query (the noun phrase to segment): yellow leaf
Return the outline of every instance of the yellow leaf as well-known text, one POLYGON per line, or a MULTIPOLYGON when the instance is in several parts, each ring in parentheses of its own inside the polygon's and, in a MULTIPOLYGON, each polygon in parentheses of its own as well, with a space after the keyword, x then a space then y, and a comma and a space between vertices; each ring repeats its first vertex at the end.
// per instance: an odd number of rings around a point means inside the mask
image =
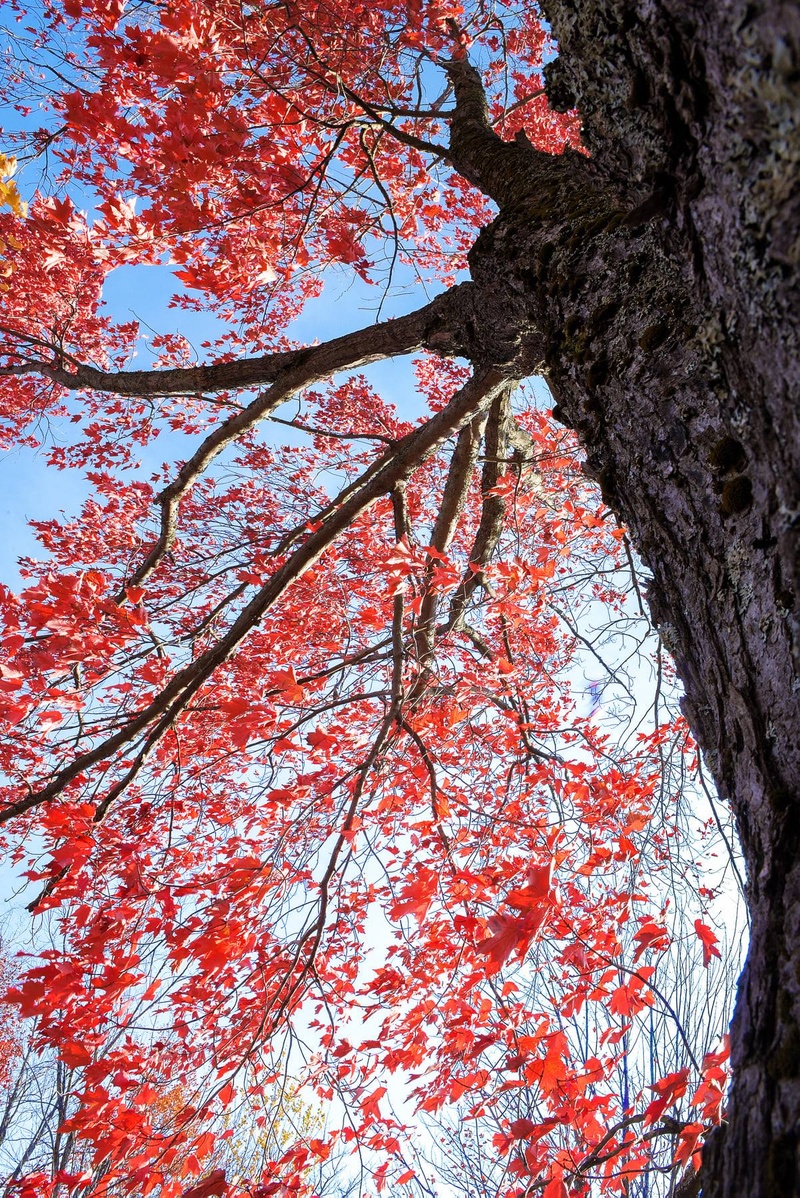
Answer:
POLYGON ((10 207, 13 213, 21 218, 27 214, 27 205, 21 198, 15 183, 11 181, 17 167, 17 161, 15 157, 0 153, 0 206, 6 205, 10 207))

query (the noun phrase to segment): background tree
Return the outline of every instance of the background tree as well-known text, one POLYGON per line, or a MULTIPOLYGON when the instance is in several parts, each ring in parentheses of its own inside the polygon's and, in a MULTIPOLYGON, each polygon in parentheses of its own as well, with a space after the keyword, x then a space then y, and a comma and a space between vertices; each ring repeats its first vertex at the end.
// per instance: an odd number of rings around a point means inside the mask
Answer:
MULTIPOLYGON (((791 225, 796 173, 796 15, 784 5, 667 4, 654 11, 598 0, 576 13, 554 2, 546 8, 562 49, 547 86, 557 108, 579 104, 589 156, 563 146, 578 136, 548 110, 539 79, 547 41, 535 13, 520 9, 214 7, 128 13, 104 5, 45 9, 30 54, 43 66, 55 122, 29 139, 33 154, 54 156, 101 214, 90 224, 67 199, 37 197, 27 218, 7 214, 6 410, 12 435, 48 413, 81 417, 86 432, 53 460, 89 467, 97 493, 77 521, 40 527, 50 560, 21 598, 6 595, 9 795, 4 819, 49 845, 34 909, 61 908, 70 948, 33 967, 15 995, 49 1044, 85 1074, 74 1130, 105 1160, 126 1158, 130 1184, 170 1190, 169 1168, 202 1117, 233 1099, 240 1069, 270 1085, 270 1039, 308 998, 329 1021, 317 1081, 361 1113, 345 1138, 386 1157, 376 1181, 413 1184, 414 1168, 392 1173, 397 1128, 382 1115, 371 1050, 382 1068, 416 1072, 437 1045, 432 1104, 486 1087, 493 1069, 456 1064, 486 1051, 484 1023, 542 1102, 520 1132, 517 1192, 620 1189, 652 1165, 650 1129, 691 1084, 682 1068, 654 1081, 657 1099, 630 1110, 607 1086, 617 1061, 584 1054, 557 1021, 592 1001, 634 1017, 660 997, 648 954, 666 951, 670 935, 638 872, 617 884, 613 871, 650 847, 669 861, 671 820, 653 822, 665 737, 684 735, 677 721, 611 747, 599 726, 570 707, 567 680, 581 632, 558 616, 558 592, 582 587, 567 559, 591 558, 594 600, 621 602, 597 570, 623 568, 626 540, 597 513, 566 438, 535 404, 511 404, 516 381, 542 369, 558 399, 555 414, 577 429, 607 505, 621 512, 650 571, 649 600, 687 689, 687 710, 721 794, 737 812, 754 930, 733 1036, 734 1085, 728 1126, 705 1155, 703 1187, 708 1194, 783 1193, 797 1184, 797 718, 793 692, 797 455, 791 225), (230 323, 199 366, 175 338, 157 339, 154 370, 122 370, 137 333, 98 310, 104 276, 122 262, 158 263, 168 254, 200 304, 230 323), (381 255, 447 287, 416 311, 312 347, 293 347, 286 328, 335 260, 368 278, 381 255), (377 906, 392 929, 387 962, 366 985, 388 1012, 378 1040, 355 1053, 340 1024, 362 989, 359 943, 377 906), (423 349, 418 375, 430 409, 417 423, 399 420, 364 378, 336 378, 379 358, 423 349), (118 1027, 128 1076, 155 1087, 181 1071, 198 1090, 168 1135, 136 1115, 104 1027, 118 1027), (531 1010, 494 984, 504 967, 543 940, 562 976, 557 1003, 531 1010), (197 436, 197 447, 156 488, 116 473, 162 424, 197 436), (295 396, 312 447, 280 455, 253 431, 295 396), (131 993, 153 1013, 140 1026, 127 1009, 131 993), (155 498, 161 527, 146 525, 155 498)), ((696 1103, 718 1119, 722 1058, 708 1058, 696 1103)), ((291 1185, 313 1149, 300 1143, 274 1184, 291 1185)), ((690 1155, 703 1124, 680 1121, 679 1163, 690 1155)), ((712 928, 696 919, 706 966, 717 950, 712 928)))

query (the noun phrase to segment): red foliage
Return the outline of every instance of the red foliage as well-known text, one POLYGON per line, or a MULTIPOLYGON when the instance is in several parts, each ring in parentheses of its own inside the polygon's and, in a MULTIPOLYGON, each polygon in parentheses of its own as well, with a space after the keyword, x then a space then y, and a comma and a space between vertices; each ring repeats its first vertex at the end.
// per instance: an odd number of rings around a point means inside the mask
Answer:
MULTIPOLYGON (((550 112, 540 89, 547 36, 532 8, 431 3, 241 5, 187 0, 159 6, 68 0, 44 5, 38 53, 61 64, 62 85, 47 98, 53 127, 27 135, 61 167, 54 195, 34 195, 28 216, 0 213, 8 301, 0 334, 3 427, 9 443, 35 442, 48 419, 70 434, 47 448, 53 467, 79 466, 94 488, 80 515, 37 524, 46 562, 27 562, 22 592, 0 591, 3 816, 7 847, 31 884, 35 915, 50 911, 57 934, 5 991, 19 1018, 35 1021, 34 1042, 70 1070, 72 1111, 60 1128, 88 1151, 89 1181, 32 1172, 14 1184, 17 1198, 74 1190, 197 1198, 300 1194, 337 1139, 374 1161, 375 1186, 414 1184, 387 1082, 395 1074, 422 1112, 461 1100, 475 1118, 494 1111, 509 1197, 539 1178, 546 1198, 587 1193, 595 1164, 607 1193, 619 1193, 653 1158, 613 1080, 630 1022, 654 1002, 651 977, 672 942, 656 880, 676 831, 653 816, 675 797, 660 787, 665 743, 692 755, 680 718, 617 742, 573 694, 580 642, 571 621, 593 605, 624 611, 625 546, 581 474, 574 442, 526 392, 512 414, 533 459, 473 460, 449 524, 442 494, 458 482, 450 435, 431 443, 383 492, 367 492, 382 463, 453 406, 468 385, 462 366, 426 356, 417 363, 423 418, 397 412, 364 375, 309 380, 288 420, 306 436, 299 447, 276 446, 246 424, 221 465, 144 478, 136 462, 160 431, 210 443, 254 396, 250 389, 109 384, 140 345, 135 322, 116 323, 101 307, 105 279, 119 265, 176 266, 177 305, 218 316, 220 334, 204 346, 208 365, 290 350, 293 321, 335 264, 375 282, 388 255, 434 284, 450 286, 489 210, 436 149, 446 134, 443 58, 469 47, 481 64, 497 129, 556 153, 577 142, 577 120, 550 112), (303 1075, 324 1099, 336 1094, 350 1115, 342 1130, 285 1144, 256 1179, 218 1168, 224 1110, 275 1085, 287 1026, 303 1026, 316 1043, 303 1075), (153 508, 177 493, 176 528, 160 547, 153 508), (590 1007, 598 1029, 593 1048, 567 1031, 590 1007), (106 375, 73 389, 65 376, 89 366, 106 375), (493 511, 505 522, 489 551, 481 537, 493 511), (532 1094, 524 1116, 508 1103, 532 1094)), ((654 1084, 656 1101, 635 1100, 649 1127, 687 1090, 685 1069, 654 1084)), ((193 365, 186 341, 170 336, 153 339, 158 369, 193 365)), ((720 1118, 721 1078, 709 1072, 695 1099, 705 1122, 720 1118)), ((697 920, 706 965, 719 954, 713 932, 697 920)), ((0 1073, 11 1042, 0 1024, 0 1073)))

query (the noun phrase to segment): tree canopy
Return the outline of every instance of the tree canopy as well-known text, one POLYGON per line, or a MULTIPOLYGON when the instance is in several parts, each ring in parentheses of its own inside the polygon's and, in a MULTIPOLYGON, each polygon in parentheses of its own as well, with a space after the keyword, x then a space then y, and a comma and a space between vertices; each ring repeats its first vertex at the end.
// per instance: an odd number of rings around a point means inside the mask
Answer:
MULTIPOLYGON (((78 513, 35 522, 41 553, 22 562, 22 588, 2 587, 2 833, 37 928, 30 960, 8 961, 0 1061, 12 1196, 144 1194, 236 1198, 327 1192, 360 1168, 366 1193, 464 1193, 527 1196, 690 1193, 704 1135, 723 1118, 730 992, 739 931, 723 914, 740 883, 727 812, 715 800, 678 701, 674 671, 645 613, 645 584, 606 477, 588 478, 578 438, 551 397, 527 379, 545 371, 551 348, 496 261, 504 251, 498 213, 535 224, 560 201, 580 237, 623 224, 597 183, 575 111, 555 112, 543 88, 556 49, 534 4, 143 2, 11 4, 0 235, 3 275, 0 378, 4 444, 42 447, 52 468, 81 471, 92 491, 78 513), (177 311, 209 318, 202 346, 103 306, 109 276, 132 267, 172 286, 177 311), (295 321, 337 295, 336 335, 300 343, 295 321), (281 1079, 328 1113, 324 1123, 295 1105, 268 1136, 281 1079), (373 364, 412 356, 416 392, 395 384, 373 364), (261 1135, 262 1155, 231 1151, 237 1120, 261 1135), (374 302, 368 319, 346 305, 348 279, 374 302)), ((569 326, 562 344, 581 363, 590 330, 569 326)), ((666 338, 653 323, 637 335, 643 354, 666 338)), ((746 508, 741 481, 726 502, 746 508)))

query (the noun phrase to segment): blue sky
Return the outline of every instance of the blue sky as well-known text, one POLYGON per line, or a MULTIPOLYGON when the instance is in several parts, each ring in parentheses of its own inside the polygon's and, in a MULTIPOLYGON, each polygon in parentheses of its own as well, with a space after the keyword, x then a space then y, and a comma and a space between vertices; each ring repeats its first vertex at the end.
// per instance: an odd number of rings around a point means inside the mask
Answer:
MULTIPOLYGON (((42 551, 27 521, 76 514, 91 490, 81 470, 59 470, 47 464, 47 449, 68 439, 74 427, 66 420, 51 420, 43 431, 41 448, 16 447, 0 454, 0 519, 3 528, 0 543, 0 581, 16 589, 21 582, 17 564, 19 556, 40 556, 42 551)), ((168 267, 124 266, 110 273, 103 293, 110 314, 117 320, 139 319, 142 339, 137 364, 147 365, 146 337, 153 333, 180 332, 195 346, 215 336, 220 326, 208 315, 168 307, 177 282, 168 267)), ((322 340, 365 326, 374 320, 382 292, 341 271, 329 271, 323 296, 311 301, 291 331, 298 341, 306 343, 322 340)), ((375 386, 409 418, 423 409, 416 392, 411 357, 373 364, 364 370, 375 386)), ((166 431, 142 453, 142 469, 145 476, 168 462, 188 456, 197 439, 166 431)), ((421 288, 413 288, 385 305, 383 317, 409 311, 426 300, 421 288)), ((280 444, 290 441, 285 429, 276 428, 271 439, 280 444)))

